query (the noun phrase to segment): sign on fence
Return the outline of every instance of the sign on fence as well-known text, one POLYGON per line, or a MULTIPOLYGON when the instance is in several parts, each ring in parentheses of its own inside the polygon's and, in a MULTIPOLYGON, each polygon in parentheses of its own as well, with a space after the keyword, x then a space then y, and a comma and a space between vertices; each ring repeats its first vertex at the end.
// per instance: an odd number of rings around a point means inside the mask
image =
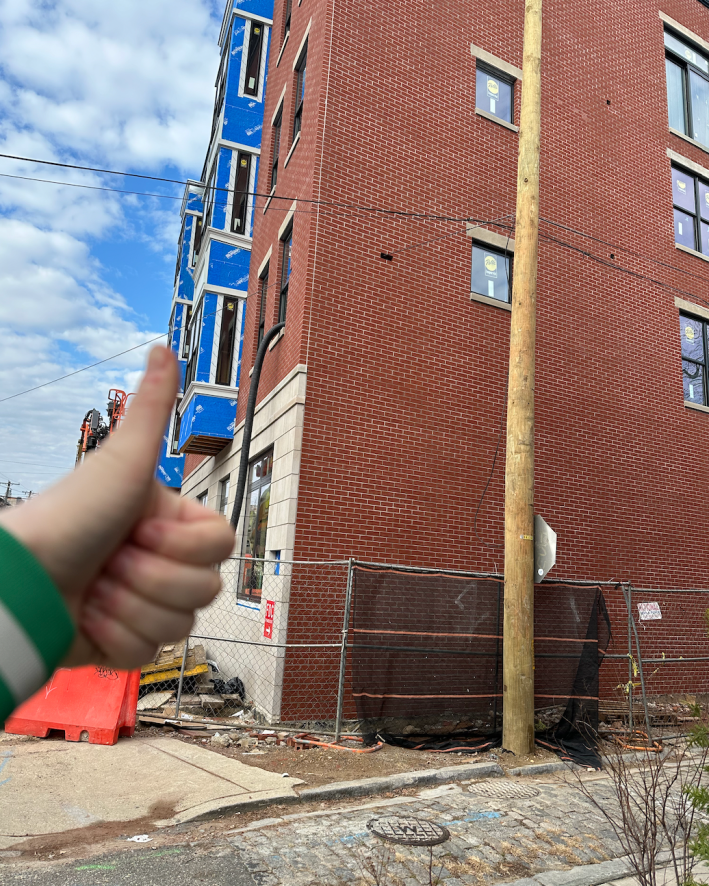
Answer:
POLYGON ((264 630, 263 634, 264 638, 272 639, 273 631, 275 608, 275 601, 266 600, 264 630))
POLYGON ((638 603, 639 619, 642 620, 661 620, 662 616, 659 603, 655 602, 647 602, 643 603, 638 603))

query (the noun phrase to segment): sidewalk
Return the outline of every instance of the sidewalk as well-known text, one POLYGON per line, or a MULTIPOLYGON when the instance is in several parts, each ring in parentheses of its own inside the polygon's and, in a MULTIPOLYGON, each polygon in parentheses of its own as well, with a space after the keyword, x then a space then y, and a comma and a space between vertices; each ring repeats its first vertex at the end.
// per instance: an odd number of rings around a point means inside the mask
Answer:
POLYGON ((0 742, 0 850, 7 849, 29 838, 81 829, 82 839, 109 837, 114 833, 137 833, 190 820, 215 810, 246 801, 275 802, 294 798, 294 788, 300 781, 260 769, 188 744, 158 738, 145 740, 124 739, 112 747, 52 740, 22 743, 0 742))

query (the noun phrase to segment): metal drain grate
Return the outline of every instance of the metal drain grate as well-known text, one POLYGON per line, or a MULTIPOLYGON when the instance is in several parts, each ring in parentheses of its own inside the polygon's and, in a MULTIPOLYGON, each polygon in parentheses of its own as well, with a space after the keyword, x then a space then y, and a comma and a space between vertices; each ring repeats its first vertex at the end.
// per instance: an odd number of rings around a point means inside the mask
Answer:
POLYGON ((489 782, 481 782, 470 785, 469 791, 478 796, 493 799, 523 799, 535 797, 539 795, 540 791, 532 786, 511 781, 501 780, 489 782))
POLYGON ((426 820, 414 818, 389 816, 370 820, 367 824, 367 829, 375 835, 389 842, 406 845, 419 846, 433 846, 444 842, 449 839, 450 835, 449 831, 443 827, 426 820))

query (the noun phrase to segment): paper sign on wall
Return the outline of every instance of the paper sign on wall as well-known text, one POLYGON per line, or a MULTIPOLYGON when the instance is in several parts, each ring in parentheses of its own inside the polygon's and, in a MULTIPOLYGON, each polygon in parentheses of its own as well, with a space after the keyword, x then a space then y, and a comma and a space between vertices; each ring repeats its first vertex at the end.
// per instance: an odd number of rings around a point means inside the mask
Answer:
POLYGON ((269 601, 266 601, 264 630, 263 637, 271 640, 273 635, 273 630, 275 610, 275 601, 269 601))
POLYGON ((638 603, 639 616, 640 620, 661 620, 662 616, 659 604, 655 602, 649 602, 645 603, 638 603))

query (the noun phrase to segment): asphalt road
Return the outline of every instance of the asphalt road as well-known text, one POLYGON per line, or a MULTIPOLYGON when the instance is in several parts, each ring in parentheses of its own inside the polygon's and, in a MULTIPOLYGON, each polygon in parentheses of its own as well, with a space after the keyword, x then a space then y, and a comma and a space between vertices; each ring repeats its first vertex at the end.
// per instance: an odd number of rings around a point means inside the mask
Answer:
POLYGON ((222 844, 210 848, 178 847, 153 850, 141 847, 79 861, 30 864, 23 862, 16 865, 5 863, 0 869, 1 886, 258 886, 249 871, 231 848, 222 844))

